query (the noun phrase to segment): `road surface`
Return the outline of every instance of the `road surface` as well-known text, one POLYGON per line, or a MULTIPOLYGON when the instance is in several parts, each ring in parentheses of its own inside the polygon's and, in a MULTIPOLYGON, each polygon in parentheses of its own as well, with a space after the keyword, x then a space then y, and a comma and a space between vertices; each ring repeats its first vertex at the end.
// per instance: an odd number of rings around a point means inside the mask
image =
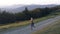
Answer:
POLYGON ((43 21, 36 24, 35 23, 35 27, 32 31, 30 28, 30 25, 29 25, 25 27, 21 27, 20 29, 20 27, 16 28, 8 29, 5 31, 0 32, 0 34, 30 34, 34 32, 43 28, 48 25, 53 23, 58 20, 60 20, 60 16, 56 16, 58 17, 48 19, 43 21))

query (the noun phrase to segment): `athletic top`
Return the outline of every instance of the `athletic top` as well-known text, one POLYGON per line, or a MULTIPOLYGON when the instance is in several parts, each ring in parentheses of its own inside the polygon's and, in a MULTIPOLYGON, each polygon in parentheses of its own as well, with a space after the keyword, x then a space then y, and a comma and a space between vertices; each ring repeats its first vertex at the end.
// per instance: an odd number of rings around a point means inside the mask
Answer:
POLYGON ((31 18, 31 22, 33 22, 33 18, 31 18))

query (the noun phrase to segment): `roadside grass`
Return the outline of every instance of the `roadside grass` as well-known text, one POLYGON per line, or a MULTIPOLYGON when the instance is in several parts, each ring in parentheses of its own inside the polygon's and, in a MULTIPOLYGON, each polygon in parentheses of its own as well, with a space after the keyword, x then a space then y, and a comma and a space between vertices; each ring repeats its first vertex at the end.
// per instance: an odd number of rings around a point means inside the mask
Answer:
MULTIPOLYGON (((28 21, 23 21, 14 23, 1 26, 0 25, 0 29, 5 29, 10 28, 19 27, 26 26, 30 24, 30 20, 26 20, 28 21)), ((55 17, 53 16, 45 16, 45 17, 34 19, 34 23, 38 23, 39 22, 47 19, 50 18, 55 17)))
POLYGON ((33 33, 31 34, 60 34, 60 21, 56 21, 55 23, 51 24, 49 24, 51 25, 44 28, 43 29, 33 33))

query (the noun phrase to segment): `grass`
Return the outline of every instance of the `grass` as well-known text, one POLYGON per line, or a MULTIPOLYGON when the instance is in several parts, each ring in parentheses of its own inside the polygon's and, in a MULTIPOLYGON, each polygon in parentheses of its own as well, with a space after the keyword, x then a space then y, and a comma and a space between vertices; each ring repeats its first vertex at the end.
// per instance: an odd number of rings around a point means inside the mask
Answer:
MULTIPOLYGON (((5 29, 15 27, 19 27, 26 26, 30 24, 30 21, 29 20, 27 21, 18 22, 6 25, 0 26, 0 29, 5 29)), ((54 16, 45 16, 45 17, 34 19, 34 23, 38 23, 39 22, 47 19, 52 17, 54 16)))
POLYGON ((60 21, 56 21, 54 24, 50 24, 50 26, 48 26, 45 28, 43 28, 43 29, 33 33, 34 34, 60 34, 60 21))

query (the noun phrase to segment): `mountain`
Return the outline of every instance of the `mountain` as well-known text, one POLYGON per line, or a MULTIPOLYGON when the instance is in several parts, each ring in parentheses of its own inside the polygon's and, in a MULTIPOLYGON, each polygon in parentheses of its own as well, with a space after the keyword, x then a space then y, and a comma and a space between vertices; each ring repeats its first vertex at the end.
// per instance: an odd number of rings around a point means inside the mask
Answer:
POLYGON ((53 4, 49 5, 37 5, 33 4, 31 5, 17 5, 9 6, 1 7, 2 12, 4 10, 6 10, 8 12, 14 12, 12 13, 22 12, 25 8, 26 7, 29 9, 27 10, 32 10, 36 8, 41 8, 50 7, 48 8, 53 7, 58 5, 53 4))

